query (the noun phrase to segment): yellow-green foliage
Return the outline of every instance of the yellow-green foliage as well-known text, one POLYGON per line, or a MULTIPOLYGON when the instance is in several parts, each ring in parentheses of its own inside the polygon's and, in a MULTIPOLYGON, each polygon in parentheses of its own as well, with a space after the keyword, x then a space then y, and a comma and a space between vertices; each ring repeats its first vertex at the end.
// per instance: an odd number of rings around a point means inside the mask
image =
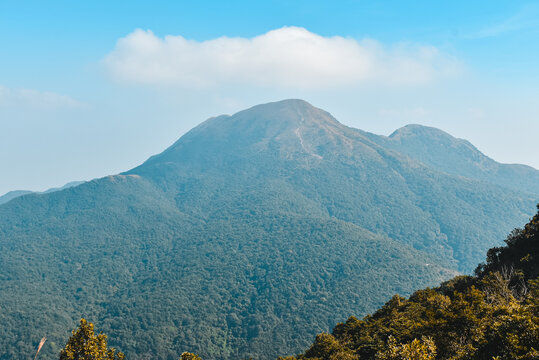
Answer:
POLYGON ((324 333, 318 335, 315 342, 311 348, 306 352, 306 356, 310 358, 318 359, 323 360, 354 360, 359 358, 352 351, 343 344, 335 339, 331 334, 324 333))
POLYGON ((187 352, 181 353, 180 360, 202 360, 202 358, 197 355, 187 352))
POLYGON ((397 344, 397 343, 394 337, 390 336, 388 340, 388 346, 387 350, 376 353, 376 360, 434 360, 436 357, 436 346, 434 342, 431 338, 422 337, 421 340, 415 339, 411 342, 406 344, 397 344))
POLYGON ((66 345, 60 352, 60 360, 124 360, 124 354, 120 352, 116 352, 115 348, 107 348, 107 336, 101 333, 96 336, 94 332, 94 325, 88 322, 84 319, 81 318, 79 328, 73 331, 71 336, 66 345))

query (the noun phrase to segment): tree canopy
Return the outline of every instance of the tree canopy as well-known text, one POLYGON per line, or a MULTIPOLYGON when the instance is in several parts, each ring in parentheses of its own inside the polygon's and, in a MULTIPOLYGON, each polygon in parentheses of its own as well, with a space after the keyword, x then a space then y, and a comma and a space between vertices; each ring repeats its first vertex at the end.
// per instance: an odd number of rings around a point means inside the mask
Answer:
POLYGON ((96 335, 94 332, 94 325, 83 318, 80 320, 80 324, 77 329, 72 331, 72 335, 65 346, 60 353, 60 360, 124 360, 124 354, 120 352, 116 352, 116 349, 107 347, 107 336, 101 333, 96 335))
MULTIPOLYGON (((361 320, 353 317, 335 327, 332 333, 320 333, 306 352, 296 356, 280 357, 279 360, 485 360, 535 360, 539 358, 539 283, 538 274, 539 211, 524 228, 513 231, 506 240, 506 246, 492 249, 488 253, 486 263, 478 265, 475 276, 458 276, 436 288, 428 288, 417 291, 407 299, 396 295, 375 312, 361 320)), ((105 334, 94 335, 93 326, 82 319, 79 328, 73 334, 60 356, 60 360, 70 359, 123 359, 123 354, 107 348, 105 334)), ((184 351, 179 360, 202 360, 199 356, 184 351)))

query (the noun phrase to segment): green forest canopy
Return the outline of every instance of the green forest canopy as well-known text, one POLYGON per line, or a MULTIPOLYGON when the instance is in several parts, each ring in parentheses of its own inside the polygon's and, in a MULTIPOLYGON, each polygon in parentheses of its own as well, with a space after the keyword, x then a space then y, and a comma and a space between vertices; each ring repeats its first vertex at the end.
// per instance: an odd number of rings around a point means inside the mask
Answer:
MULTIPOLYGON (((417 291, 407 299, 396 295, 377 311, 361 320, 351 316, 345 323, 338 324, 331 334, 325 333, 317 335, 316 340, 306 352, 296 356, 282 357, 278 360, 358 360, 362 359, 385 360, 483 359, 487 360, 507 360, 514 359, 531 360, 539 358, 539 211, 523 229, 516 229, 507 237, 505 246, 488 250, 486 263, 478 265, 475 276, 458 276, 434 289, 429 288, 417 291)), ((61 359, 68 359, 65 355, 68 348, 73 353, 74 341, 87 326, 84 318, 61 354, 61 359)), ((94 359, 114 359, 114 350, 106 350, 106 340, 102 356, 94 359)), ((197 355, 188 352, 181 354, 180 360, 201 359, 197 355)), ((88 345, 79 341, 80 347, 88 345)))

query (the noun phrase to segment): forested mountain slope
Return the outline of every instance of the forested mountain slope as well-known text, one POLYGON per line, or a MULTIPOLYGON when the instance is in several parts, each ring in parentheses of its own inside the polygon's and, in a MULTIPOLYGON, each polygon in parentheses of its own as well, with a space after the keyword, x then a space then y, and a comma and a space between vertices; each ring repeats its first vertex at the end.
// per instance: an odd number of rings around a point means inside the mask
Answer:
POLYGON ((45 335, 50 339, 42 355, 52 357, 65 341, 72 323, 81 316, 98 322, 104 331, 115 334, 112 344, 126 352, 130 358, 176 358, 181 349, 189 348, 211 358, 257 355, 268 358, 276 354, 277 349, 292 350, 305 345, 312 334, 329 329, 337 319, 357 310, 372 309, 394 292, 408 293, 418 284, 434 284, 450 276, 449 264, 432 256, 339 220, 320 217, 300 217, 289 214, 245 214, 240 218, 199 219, 181 212, 177 207, 148 181, 133 175, 121 175, 90 182, 64 192, 44 196, 27 196, 11 201, 9 207, 0 209, 3 221, 0 250, 1 275, 0 308, 8 310, 0 314, 4 325, 1 329, 2 359, 24 358, 21 354, 31 353, 35 342, 45 335))
POLYGON ((460 271, 472 271, 487 249, 497 243, 499 237, 527 218, 539 197, 503 188, 495 184, 442 173, 397 152, 379 145, 360 132, 339 123, 328 113, 299 100, 289 100, 257 106, 234 115, 212 118, 189 132, 170 148, 129 172, 150 179, 173 197, 180 209, 198 210, 201 217, 218 217, 223 213, 244 208, 254 211, 262 204, 264 211, 281 211, 335 218, 358 225, 376 233, 382 233, 395 240, 443 257, 455 262, 460 271))
POLYGON ((26 358, 42 335, 49 337, 43 356, 53 356, 65 342, 73 322, 83 317, 98 324, 131 359, 173 359, 184 350, 197 352, 210 360, 252 356, 265 359, 305 349, 316 332, 329 330, 338 320, 351 314, 364 314, 375 309, 394 293, 407 294, 420 287, 435 285, 461 271, 471 271, 487 249, 500 243, 499 238, 529 217, 538 199, 525 192, 508 189, 495 183, 448 174, 379 144, 360 131, 343 126, 328 113, 297 99, 257 106, 234 115, 211 118, 180 138, 174 145, 135 169, 57 192, 22 196, 0 206, 0 314, 0 350, 0 359, 26 358))
POLYGON ((307 359, 328 360, 337 359, 392 360, 407 359, 430 360, 438 359, 471 360, 515 360, 522 359, 533 360, 539 357, 539 211, 523 229, 516 229, 507 237, 506 246, 493 248, 488 251, 487 262, 476 269, 476 276, 459 276, 436 288, 420 290, 407 299, 397 295, 374 313, 361 320, 353 317, 335 327, 332 334, 319 334, 312 346, 303 354, 296 357, 287 357, 286 360, 307 359))

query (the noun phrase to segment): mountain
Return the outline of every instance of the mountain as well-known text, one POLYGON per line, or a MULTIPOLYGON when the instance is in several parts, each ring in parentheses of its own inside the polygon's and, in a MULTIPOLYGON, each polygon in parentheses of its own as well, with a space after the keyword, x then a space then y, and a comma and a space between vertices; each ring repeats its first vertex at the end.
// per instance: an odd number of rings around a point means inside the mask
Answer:
POLYGON ((0 302, 2 327, 0 337, 1 359, 25 358, 44 334, 49 338, 43 356, 56 354, 69 335, 68 330, 82 316, 95 323, 115 340, 113 344, 133 359, 175 359, 184 351, 194 351, 209 359, 257 357, 264 359, 305 349, 316 332, 327 331, 348 314, 365 314, 374 310, 395 293, 408 294, 419 287, 432 286, 460 272, 471 272, 488 247, 499 245, 500 237, 531 216, 539 196, 498 184, 495 179, 485 180, 448 173, 382 143, 375 135, 344 126, 326 112, 298 99, 256 106, 233 115, 211 118, 190 131, 164 151, 132 170, 48 194, 28 194, 0 206, 0 302))
POLYGON ((497 184, 518 191, 527 192, 535 195, 539 195, 539 171, 529 166, 517 164, 501 164, 483 154, 468 141, 455 138, 441 130, 435 128, 418 125, 408 125, 395 131, 388 137, 365 133, 369 138, 382 146, 396 150, 435 169, 450 174, 497 184))
POLYGON ((207 202, 195 206, 202 216, 215 218, 233 203, 253 204, 248 209, 253 212, 259 203, 273 207, 272 211, 291 211, 301 215, 315 213, 319 216, 336 218, 388 236, 393 239, 454 261, 460 271, 472 271, 486 250, 497 242, 500 234, 509 232, 519 220, 526 219, 539 196, 504 188, 496 184, 460 176, 451 176, 386 147, 381 146, 363 133, 340 124, 328 113, 300 100, 290 100, 254 107, 233 116, 223 116, 211 119, 189 132, 170 148, 127 173, 150 179, 165 191, 171 190, 178 207, 188 212, 194 211, 193 204, 211 193, 219 194, 207 202), (467 218, 483 224, 462 224, 467 218), (498 220, 507 216, 505 226, 498 220), (271 203, 261 202, 262 198, 271 199, 271 203), (484 238, 476 237, 480 231, 484 238))
POLYGON ((32 191, 24 190, 13 190, 15 191, 11 191, 1 196, 0 197, 0 205, 5 203, 17 197, 33 193, 32 191))
POLYGON ((62 190, 72 187, 77 186, 85 182, 81 181, 74 181, 66 184, 64 186, 55 188, 51 188, 43 192, 36 192, 25 190, 19 190, 11 191, 1 196, 0 197, 0 205, 5 203, 17 197, 34 193, 37 194, 44 194, 62 190))
POLYGON ((60 187, 49 188, 43 192, 38 192, 41 193, 49 193, 59 191, 73 187, 77 186, 85 182, 86 181, 71 181, 73 182, 68 182, 68 183, 60 187))

